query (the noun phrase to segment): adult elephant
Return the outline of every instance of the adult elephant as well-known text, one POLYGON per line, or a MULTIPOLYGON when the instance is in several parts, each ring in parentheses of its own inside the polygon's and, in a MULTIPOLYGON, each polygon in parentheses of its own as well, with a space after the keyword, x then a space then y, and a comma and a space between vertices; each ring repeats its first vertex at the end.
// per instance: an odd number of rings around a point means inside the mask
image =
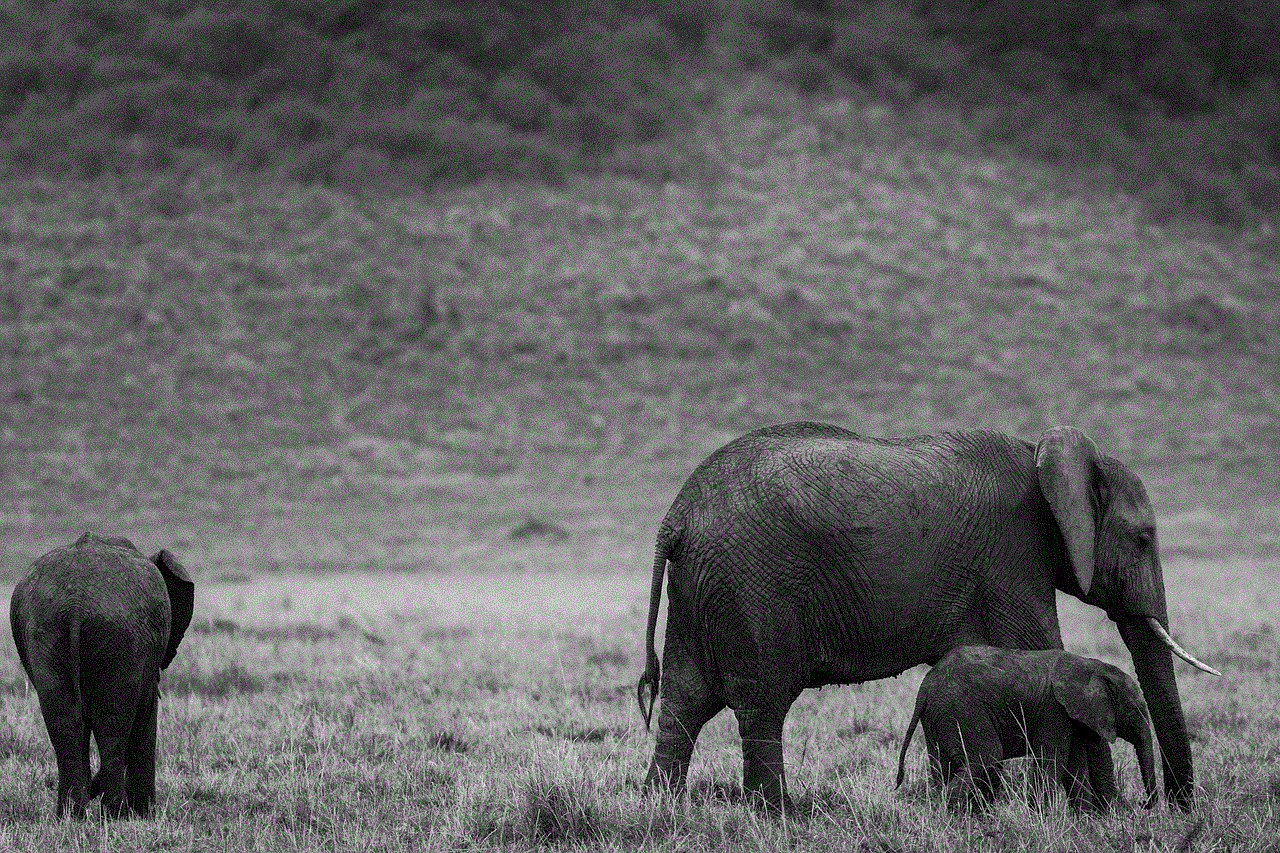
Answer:
POLYGON ((11 626, 20 660, 36 690, 58 766, 57 814, 84 817, 89 799, 101 792, 106 817, 148 816, 154 804, 159 670, 168 667, 191 619, 194 602, 194 586, 183 566, 165 549, 148 560, 128 539, 85 534, 68 547, 55 549, 36 560, 28 573, 16 585, 11 602, 11 626), (89 736, 93 734, 100 760, 97 774, 90 780, 89 736))
POLYGON ((711 455, 690 476, 659 527, 647 628, 647 663, 636 690, 647 726, 660 688, 657 743, 645 785, 683 786, 696 737, 705 723, 727 705, 736 713, 743 746, 743 790, 777 810, 787 804, 782 753, 783 720, 791 704, 805 687, 860 682, 896 675, 920 663, 934 664, 954 647, 980 644, 1027 650, 1062 648, 1055 588, 1107 611, 1129 648, 1162 751, 1166 796, 1185 811, 1193 802, 1192 759, 1170 651, 1207 671, 1170 638, 1152 507, 1139 478, 1120 462, 1098 452, 1089 438, 1072 427, 1051 428, 1036 445, 1006 435, 978 430, 906 439, 873 439, 827 424, 800 422, 760 429, 734 440, 711 455), (654 641, 663 574, 670 561, 668 617, 661 677, 654 641))

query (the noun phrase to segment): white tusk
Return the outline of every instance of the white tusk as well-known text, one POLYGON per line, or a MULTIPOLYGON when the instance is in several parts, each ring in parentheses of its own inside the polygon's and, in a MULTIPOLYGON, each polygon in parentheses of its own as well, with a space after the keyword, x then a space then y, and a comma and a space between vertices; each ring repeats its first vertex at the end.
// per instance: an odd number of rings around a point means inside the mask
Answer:
POLYGON ((1199 661, 1177 643, 1156 619, 1148 616, 1146 621, 1157 635, 1171 650, 1175 654, 1193 666, 1207 673, 1217 676, 1222 676, 1219 671, 1199 661))

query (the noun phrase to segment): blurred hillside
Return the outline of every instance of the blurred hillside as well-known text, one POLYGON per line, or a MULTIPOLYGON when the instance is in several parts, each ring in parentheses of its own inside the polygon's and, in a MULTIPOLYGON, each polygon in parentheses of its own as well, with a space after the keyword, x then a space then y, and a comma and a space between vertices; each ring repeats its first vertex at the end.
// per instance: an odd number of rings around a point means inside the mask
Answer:
POLYGON ((719 177, 724 165, 695 134, 704 116, 721 108, 745 73, 763 73, 816 98, 886 101, 915 110, 920 129, 940 146, 998 154, 1006 149, 1127 186, 1162 216, 1190 214, 1219 222, 1247 221, 1280 208, 1280 9, 1262 0, 1008 3, 1001 0, 513 0, 219 0, 1 0, 0 5, 0 171, 88 176, 167 168, 196 154, 226 156, 236 170, 359 189, 388 181, 418 188, 500 175, 558 181, 577 171, 605 171, 655 180, 719 177))
POLYGON ((0 33, 14 43, 0 73, 9 173, 0 188, 0 568, 28 562, 43 544, 99 526, 170 544, 204 567, 439 566, 475 541, 503 541, 530 516, 561 526, 590 561, 591 536, 647 545, 658 516, 694 463, 727 438, 765 423, 804 418, 834 421, 873 435, 983 426, 1034 438, 1047 424, 1074 423, 1144 475, 1162 514, 1180 513, 1220 547, 1280 550, 1280 255, 1263 189, 1274 169, 1260 125, 1231 124, 1234 109, 1273 86, 1264 75, 1237 86, 1223 70, 1208 101, 1121 103, 1102 81, 1040 75, 1034 87, 988 61, 1016 50, 1043 71, 1046 47, 989 48, 990 31, 943 26, 945 3, 909 16, 901 6, 751 4, 730 15, 699 3, 535 4, 223 3, 4 3, 0 33), (1180 145, 1215 153, 1185 161, 1180 145))

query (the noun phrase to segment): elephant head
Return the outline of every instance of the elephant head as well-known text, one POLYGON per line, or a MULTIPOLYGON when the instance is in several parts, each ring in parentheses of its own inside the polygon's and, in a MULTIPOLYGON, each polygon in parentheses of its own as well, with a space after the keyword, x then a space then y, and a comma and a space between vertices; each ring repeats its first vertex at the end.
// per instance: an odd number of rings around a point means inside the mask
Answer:
POLYGON ((1205 672, 1219 673, 1196 660, 1170 638, 1163 582, 1157 546, 1154 514, 1142 482, 1123 464, 1098 452, 1090 439, 1074 427, 1058 427, 1048 431, 1037 446, 1035 460, 1040 486, 1061 532, 1072 572, 1057 579, 1057 587, 1109 613, 1131 654, 1161 748, 1166 792, 1171 803, 1185 810, 1192 800, 1193 777, 1189 741, 1172 665, 1172 652, 1205 672))
POLYGON ((1070 718, 1088 727, 1110 744, 1119 736, 1134 745, 1145 793, 1144 808, 1152 808, 1158 796, 1154 772, 1154 755, 1148 707, 1138 687, 1130 677, 1116 667, 1097 660, 1064 654, 1054 664, 1050 678, 1052 694, 1070 718))

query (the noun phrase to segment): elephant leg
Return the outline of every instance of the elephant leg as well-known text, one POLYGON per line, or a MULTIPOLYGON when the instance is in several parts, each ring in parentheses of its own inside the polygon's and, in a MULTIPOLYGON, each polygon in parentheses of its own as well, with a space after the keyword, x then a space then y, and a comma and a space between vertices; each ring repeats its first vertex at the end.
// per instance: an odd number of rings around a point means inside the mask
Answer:
POLYGON ((1114 766, 1109 746, 1104 739, 1092 736, 1080 736, 1074 739, 1062 782, 1072 807, 1086 811, 1099 812, 1110 808, 1117 796, 1114 766))
POLYGON ((93 724, 93 735, 98 748, 99 764, 93 787, 101 793, 103 815, 110 819, 126 818, 129 813, 126 791, 126 781, 129 745, 136 716, 136 703, 128 702, 114 714, 100 714, 93 724))
POLYGON ((148 698, 144 698, 139 709, 130 735, 126 765, 125 792, 126 807, 130 813, 142 817, 149 817, 155 801, 156 756, 158 691, 152 687, 148 698))
POLYGON ((1001 762, 1004 757, 1001 741, 987 715, 968 716, 962 728, 959 723, 959 716, 948 725, 956 727, 954 732, 946 731, 947 726, 943 727, 946 735, 938 750, 944 762, 944 772, 948 772, 953 777, 962 769, 973 806, 979 810, 984 809, 1003 790, 1003 778, 1001 774, 1001 762))
POLYGON ((762 803, 771 811, 779 812, 792 806, 786 790, 782 739, 785 714, 790 702, 777 707, 771 704, 762 708, 736 711, 743 750, 743 790, 746 797, 762 803))
POLYGON ((1002 793, 1004 784, 1001 762, 997 759, 970 767, 974 787, 980 802, 984 804, 990 803, 1002 793))
POLYGON ((46 703, 41 700, 42 712, 54 751, 58 772, 58 785, 56 812, 59 817, 84 819, 89 798, 90 767, 89 732, 78 707, 58 707, 56 702, 46 703))
POLYGON ((1096 799, 1101 809, 1109 809, 1118 799, 1117 781, 1110 746, 1104 739, 1100 738, 1089 746, 1088 753, 1089 776, 1096 799))
POLYGON ((677 792, 684 787, 695 742, 703 726, 724 707, 725 703, 713 693, 684 642, 669 633, 664 652, 664 663, 661 679, 657 740, 654 755, 645 780, 645 787, 668 787, 677 792))

